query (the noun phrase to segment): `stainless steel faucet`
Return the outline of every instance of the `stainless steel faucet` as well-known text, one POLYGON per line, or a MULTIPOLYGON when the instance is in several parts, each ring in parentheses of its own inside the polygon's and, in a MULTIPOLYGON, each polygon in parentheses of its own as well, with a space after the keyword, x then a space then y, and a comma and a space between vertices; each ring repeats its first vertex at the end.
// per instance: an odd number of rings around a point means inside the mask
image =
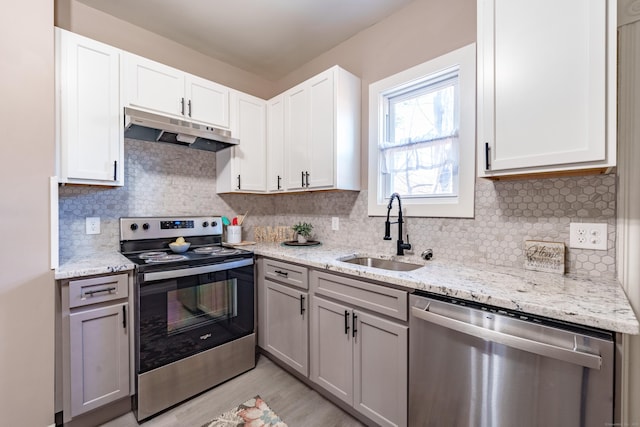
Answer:
POLYGON ((402 239, 403 233, 403 223, 401 201, 399 193, 393 193, 390 198, 388 206, 387 217, 385 223, 385 231, 384 240, 391 240, 390 231, 390 225, 397 223, 398 225, 397 255, 404 255, 404 250, 411 250, 412 246, 408 241, 409 239, 407 234, 407 240, 406 244, 402 239), (389 221, 390 209, 391 211, 394 198, 397 198, 399 207, 398 220, 393 223, 389 221))

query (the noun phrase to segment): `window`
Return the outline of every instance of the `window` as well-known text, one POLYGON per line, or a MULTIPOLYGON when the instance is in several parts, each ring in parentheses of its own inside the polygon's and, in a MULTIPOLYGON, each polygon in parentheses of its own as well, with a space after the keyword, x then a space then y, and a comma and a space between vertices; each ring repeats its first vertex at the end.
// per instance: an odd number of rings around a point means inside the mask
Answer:
POLYGON ((460 49, 370 85, 369 204, 369 215, 386 215, 386 207, 392 193, 400 194, 408 216, 473 217, 475 170, 475 44, 460 49))

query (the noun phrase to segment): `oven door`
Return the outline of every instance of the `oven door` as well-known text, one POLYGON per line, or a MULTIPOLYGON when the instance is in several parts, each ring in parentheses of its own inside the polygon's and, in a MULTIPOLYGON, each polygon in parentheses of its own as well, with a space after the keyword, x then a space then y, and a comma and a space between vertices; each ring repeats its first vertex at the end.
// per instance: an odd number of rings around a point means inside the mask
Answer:
POLYGON ((242 259, 219 264, 140 274, 138 290, 137 355, 137 372, 140 374, 168 364, 253 333, 254 329, 254 278, 253 259, 242 259))

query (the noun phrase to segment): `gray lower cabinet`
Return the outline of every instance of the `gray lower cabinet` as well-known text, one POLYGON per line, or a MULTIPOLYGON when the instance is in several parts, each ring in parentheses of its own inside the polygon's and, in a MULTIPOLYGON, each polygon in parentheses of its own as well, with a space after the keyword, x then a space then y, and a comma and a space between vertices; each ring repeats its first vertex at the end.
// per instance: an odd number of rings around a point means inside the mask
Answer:
POLYGON ((71 383, 71 415, 75 416, 127 396, 129 392, 129 338, 127 331, 125 318, 128 310, 128 302, 116 304, 70 314, 70 345, 72 350, 71 355, 70 375, 71 383))
POLYGON ((407 426, 408 349, 408 326, 361 309, 357 302, 362 300, 362 305, 370 307, 370 297, 380 301, 387 300, 392 303, 390 307, 380 306, 381 311, 396 311, 397 304, 406 306, 406 292, 322 272, 311 271, 310 282, 313 293, 311 307, 310 342, 311 380, 375 422, 383 426, 407 426), (323 289, 330 290, 329 294, 338 300, 322 297, 323 289), (345 293, 339 300, 340 289, 344 289, 345 293))
POLYGON ((307 309, 308 293, 284 286, 269 280, 265 280, 266 333, 266 349, 275 356, 279 358, 304 376, 308 376, 308 313, 307 309))
POLYGON ((119 274, 61 281, 62 323, 62 376, 64 421, 68 422, 73 418, 131 395, 131 324, 133 317, 130 311, 130 287, 132 282, 131 275, 119 274))
POLYGON ((308 333, 309 315, 308 271, 306 267, 265 258, 260 258, 257 263, 258 273, 258 315, 259 319, 258 332, 258 343, 260 347, 266 350, 274 357, 306 377, 309 375, 308 333))

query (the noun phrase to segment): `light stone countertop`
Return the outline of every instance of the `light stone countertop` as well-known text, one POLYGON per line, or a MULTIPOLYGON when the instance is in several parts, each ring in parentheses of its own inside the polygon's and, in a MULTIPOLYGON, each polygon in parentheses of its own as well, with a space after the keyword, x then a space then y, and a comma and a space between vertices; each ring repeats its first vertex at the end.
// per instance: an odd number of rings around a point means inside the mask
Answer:
POLYGON ((505 268, 488 265, 470 265, 437 260, 437 253, 432 261, 424 261, 417 255, 401 257, 368 253, 354 248, 322 244, 318 246, 290 247, 277 243, 259 243, 242 248, 254 251, 258 255, 340 273, 347 274, 411 289, 418 289, 442 295, 449 296, 587 326, 629 334, 640 334, 640 327, 621 285, 614 279, 581 277, 531 271, 523 269, 505 268), (390 271, 341 262, 339 258, 368 256, 412 262, 426 265, 418 269, 407 272, 390 271))
POLYGON ((96 253, 86 254, 80 257, 73 258, 62 264, 55 270, 55 279, 58 280, 87 276, 113 273, 133 270, 136 265, 119 252, 113 251, 96 253))
MULTIPOLYGON (((425 261, 416 255, 401 257, 369 253, 356 248, 323 244, 318 246, 302 247, 288 247, 278 243, 259 243, 242 247, 258 255, 367 279, 402 287, 408 290, 419 289, 438 294, 514 310, 601 329, 630 334, 640 334, 640 327, 627 298, 618 281, 613 279, 571 276, 478 264, 474 265, 437 260, 437 253, 432 261, 425 261), (408 272, 390 271, 341 262, 337 260, 357 256, 369 256, 423 264, 422 268, 408 272)), ((134 270, 135 264, 116 251, 110 251, 85 255, 68 261, 58 267, 55 273, 56 280, 134 270)))

